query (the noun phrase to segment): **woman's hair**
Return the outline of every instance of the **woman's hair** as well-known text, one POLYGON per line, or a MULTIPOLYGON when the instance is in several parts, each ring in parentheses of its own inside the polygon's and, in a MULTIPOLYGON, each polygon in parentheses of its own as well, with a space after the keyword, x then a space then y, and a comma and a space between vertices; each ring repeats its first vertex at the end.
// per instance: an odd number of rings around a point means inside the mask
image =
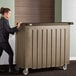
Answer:
POLYGON ((7 12, 12 11, 8 8, 1 7, 0 10, 0 14, 4 15, 4 13, 9 13, 7 12))

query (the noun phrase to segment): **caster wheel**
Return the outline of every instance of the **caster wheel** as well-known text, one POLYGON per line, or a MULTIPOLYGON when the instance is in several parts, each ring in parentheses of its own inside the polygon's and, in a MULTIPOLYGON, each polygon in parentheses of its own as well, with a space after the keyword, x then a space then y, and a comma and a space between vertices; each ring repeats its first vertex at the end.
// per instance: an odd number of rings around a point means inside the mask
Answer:
POLYGON ((67 65, 64 65, 63 68, 63 70, 67 70, 67 65))
POLYGON ((26 75, 28 74, 28 68, 27 68, 23 70, 23 74, 26 75))

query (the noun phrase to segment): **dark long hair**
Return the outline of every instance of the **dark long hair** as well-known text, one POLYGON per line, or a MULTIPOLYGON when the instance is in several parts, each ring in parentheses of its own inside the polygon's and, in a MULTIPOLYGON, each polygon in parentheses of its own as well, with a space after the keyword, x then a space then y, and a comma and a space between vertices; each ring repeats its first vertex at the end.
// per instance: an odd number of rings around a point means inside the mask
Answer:
POLYGON ((4 13, 9 13, 7 12, 12 11, 8 8, 1 7, 0 10, 0 14, 4 15, 4 13))

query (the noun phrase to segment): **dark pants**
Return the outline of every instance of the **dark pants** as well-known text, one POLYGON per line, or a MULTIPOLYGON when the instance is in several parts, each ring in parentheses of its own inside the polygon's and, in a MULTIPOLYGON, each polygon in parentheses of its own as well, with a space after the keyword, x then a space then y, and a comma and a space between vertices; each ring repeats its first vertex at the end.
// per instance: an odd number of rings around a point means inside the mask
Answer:
POLYGON ((3 50, 9 55, 9 65, 12 66, 13 64, 13 52, 11 47, 9 43, 7 42, 5 43, 0 43, 0 58, 2 56, 3 50))

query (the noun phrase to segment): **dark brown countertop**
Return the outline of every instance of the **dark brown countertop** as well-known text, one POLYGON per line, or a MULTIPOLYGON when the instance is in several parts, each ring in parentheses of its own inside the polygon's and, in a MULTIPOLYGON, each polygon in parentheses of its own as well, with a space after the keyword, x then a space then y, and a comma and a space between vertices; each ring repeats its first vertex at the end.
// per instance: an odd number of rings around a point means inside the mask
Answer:
POLYGON ((22 25, 31 26, 37 26, 35 25, 41 26, 54 25, 73 25, 73 22, 57 22, 53 23, 22 23, 22 25))

